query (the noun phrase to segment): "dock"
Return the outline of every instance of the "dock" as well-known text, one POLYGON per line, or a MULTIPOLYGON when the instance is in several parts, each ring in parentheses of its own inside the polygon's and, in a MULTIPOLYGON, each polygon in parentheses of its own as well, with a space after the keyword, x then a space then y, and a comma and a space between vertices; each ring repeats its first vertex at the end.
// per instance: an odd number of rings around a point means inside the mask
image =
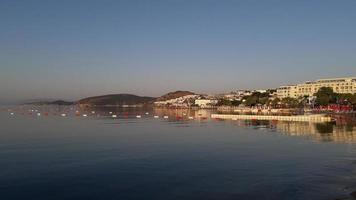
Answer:
POLYGON ((322 114, 304 115, 285 116, 275 115, 244 115, 224 114, 213 114, 212 113, 211 118, 216 119, 221 119, 242 120, 269 120, 286 121, 307 122, 331 122, 332 118, 328 116, 322 114))

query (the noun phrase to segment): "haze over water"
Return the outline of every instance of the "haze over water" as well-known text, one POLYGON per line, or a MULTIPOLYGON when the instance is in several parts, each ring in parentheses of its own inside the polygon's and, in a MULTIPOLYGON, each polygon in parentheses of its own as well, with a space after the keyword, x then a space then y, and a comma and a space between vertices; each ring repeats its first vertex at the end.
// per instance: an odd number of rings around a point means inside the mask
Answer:
POLYGON ((355 179, 356 127, 345 118, 336 124, 315 124, 290 122, 246 121, 218 121, 209 119, 209 111, 168 110, 162 109, 149 110, 135 109, 117 110, 110 108, 80 111, 89 117, 75 116, 75 107, 33 107, 33 114, 29 115, 28 107, 12 110, 13 116, 6 109, 0 112, 0 181, 0 198, 9 200, 22 199, 50 200, 55 199, 123 199, 127 200, 144 199, 212 199, 220 200, 245 199, 306 199, 321 200, 347 197, 356 187, 355 179), (35 108, 42 113, 49 112, 48 116, 36 116, 35 108), (111 118, 110 111, 118 114, 118 118, 111 118), (59 116, 64 112, 69 114, 65 117, 59 116), (190 120, 187 116, 193 116, 195 120, 190 120), (162 119, 165 114, 170 119, 162 119), (159 119, 152 118, 158 114, 159 119), (143 116, 139 120, 136 115, 143 116))

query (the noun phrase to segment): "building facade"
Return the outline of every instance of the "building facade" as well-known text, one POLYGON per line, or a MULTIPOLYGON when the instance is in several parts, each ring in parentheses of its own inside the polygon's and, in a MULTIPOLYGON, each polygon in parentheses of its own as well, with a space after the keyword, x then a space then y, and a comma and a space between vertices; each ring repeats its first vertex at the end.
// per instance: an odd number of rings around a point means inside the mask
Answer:
POLYGON ((218 100, 214 99, 196 99, 195 101, 195 105, 197 105, 202 108, 214 106, 218 103, 218 100))
POLYGON ((277 89, 277 97, 280 98, 287 98, 285 97, 297 98, 298 96, 297 92, 298 90, 296 85, 291 85, 287 86, 282 86, 277 89))
POLYGON ((303 83, 295 85, 286 86, 282 86, 277 89, 277 95, 279 98, 283 98, 290 97, 294 98, 306 96, 312 96, 322 87, 328 87, 332 88, 335 93, 348 93, 355 94, 356 92, 356 77, 351 77, 347 78, 341 78, 323 79, 319 79, 315 81, 310 81, 303 83))

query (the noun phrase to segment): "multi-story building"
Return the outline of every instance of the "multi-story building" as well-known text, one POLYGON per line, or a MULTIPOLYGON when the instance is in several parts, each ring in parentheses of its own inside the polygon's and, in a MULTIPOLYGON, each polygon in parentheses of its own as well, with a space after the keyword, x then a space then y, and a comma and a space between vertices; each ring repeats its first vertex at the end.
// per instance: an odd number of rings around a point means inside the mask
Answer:
POLYGON ((280 98, 284 98, 288 97, 297 98, 298 96, 297 94, 298 90, 296 85, 291 85, 287 86, 282 86, 277 89, 277 97, 280 98))
POLYGON ((277 89, 277 93, 279 98, 292 97, 294 98, 304 96, 312 96, 322 87, 328 87, 332 88, 334 92, 339 93, 348 93, 355 94, 356 92, 356 77, 351 77, 347 78, 341 78, 323 79, 319 79, 315 81, 307 81, 307 82, 295 85, 286 86, 282 86, 277 89))

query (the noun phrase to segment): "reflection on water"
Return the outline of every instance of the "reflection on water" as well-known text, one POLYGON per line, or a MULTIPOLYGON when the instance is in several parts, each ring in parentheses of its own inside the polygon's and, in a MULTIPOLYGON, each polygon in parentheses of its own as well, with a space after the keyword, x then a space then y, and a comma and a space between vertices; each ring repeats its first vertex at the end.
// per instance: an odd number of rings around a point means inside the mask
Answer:
POLYGON ((213 110, 166 109, 144 108, 128 108, 100 107, 81 109, 76 107, 54 106, 23 106, 1 109, 0 116, 0 199, 72 200, 85 199, 116 199, 139 200, 144 199, 167 200, 194 200, 199 199, 222 200, 249 199, 249 200, 274 199, 302 200, 306 199, 325 200, 348 197, 350 193, 356 189, 355 176, 355 155, 356 149, 355 140, 355 124, 352 116, 338 116, 336 123, 318 124, 298 122, 229 120, 223 121, 209 118, 213 110))
POLYGON ((334 123, 320 123, 298 122, 274 121, 237 121, 233 123, 239 126, 248 126, 253 127, 257 129, 268 129, 277 131, 281 134, 292 136, 300 136, 308 138, 320 142, 333 142, 352 143, 356 143, 356 126, 352 125, 337 125, 334 123))
MULTIPOLYGON (((189 124, 197 121, 203 124, 213 120, 216 121, 225 121, 223 120, 210 118, 211 114, 216 113, 216 110, 174 109, 147 107, 130 108, 114 107, 84 107, 82 108, 74 106, 20 106, 9 108, 2 108, 2 110, 8 112, 12 111, 18 114, 32 117, 36 117, 36 113, 46 113, 45 117, 52 116, 59 116, 63 113, 70 117, 83 117, 83 115, 87 116, 90 118, 111 118, 114 114, 116 119, 127 119, 124 121, 106 122, 109 123, 139 123, 137 116, 140 116, 140 120, 151 118, 164 120, 171 125, 175 125, 178 127, 187 127, 189 124)), ((235 121, 226 120, 236 125, 242 127, 250 127, 256 129, 267 129, 272 131, 276 131, 282 134, 292 136, 300 136, 311 139, 318 142, 335 142, 352 143, 356 142, 356 115, 336 115, 332 117, 337 121, 330 123, 294 122, 278 121, 239 120, 235 121)))

